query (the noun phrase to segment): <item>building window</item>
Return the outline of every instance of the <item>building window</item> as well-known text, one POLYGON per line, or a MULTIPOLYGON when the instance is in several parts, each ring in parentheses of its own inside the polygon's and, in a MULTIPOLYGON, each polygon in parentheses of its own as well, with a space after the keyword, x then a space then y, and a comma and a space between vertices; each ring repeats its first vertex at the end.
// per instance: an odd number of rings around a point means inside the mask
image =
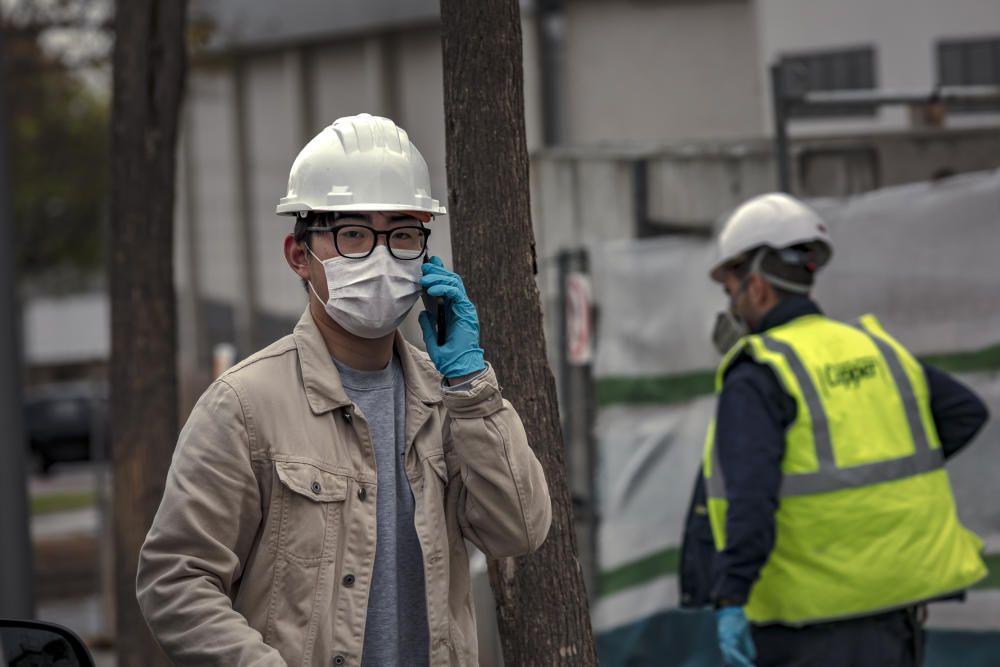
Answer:
MULTIPOLYGON (((1000 86, 1000 37, 981 39, 951 40, 939 42, 937 46, 937 77, 939 86, 1000 86)), ((952 111, 996 111, 998 107, 996 102, 984 103, 967 103, 951 107, 952 111)))
MULTIPOLYGON (((786 93, 793 96, 811 92, 872 90, 876 88, 875 51, 873 47, 863 47, 842 50, 783 55, 780 60, 786 93)), ((791 109, 790 116, 802 118, 857 116, 873 116, 876 111, 876 105, 843 107, 826 106, 822 109, 791 109)))

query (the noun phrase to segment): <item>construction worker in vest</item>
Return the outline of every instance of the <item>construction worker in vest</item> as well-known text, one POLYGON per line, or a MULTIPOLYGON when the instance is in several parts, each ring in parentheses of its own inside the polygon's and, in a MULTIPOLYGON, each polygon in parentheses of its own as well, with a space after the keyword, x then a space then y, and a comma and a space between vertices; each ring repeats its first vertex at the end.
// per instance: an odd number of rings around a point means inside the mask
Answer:
POLYGON ((432 196, 427 164, 404 130, 388 119, 362 114, 336 120, 307 144, 292 164, 287 192, 276 207, 286 222, 282 248, 290 273, 303 281, 308 303, 294 331, 223 373, 200 398, 180 435, 160 506, 140 554, 136 591, 145 620, 170 659, 177 665, 317 665, 343 667, 478 665, 478 647, 466 540, 493 558, 527 554, 541 546, 550 526, 551 506, 543 470, 529 446, 521 420, 502 392, 479 344, 479 319, 460 278, 435 257, 426 258, 430 221, 445 210, 432 196), (445 318, 420 314, 427 354, 405 341, 396 329, 425 292, 445 318))
POLYGON ((731 215, 718 238, 719 257, 710 274, 729 296, 730 309, 719 317, 712 339, 724 357, 717 374, 718 409, 705 446, 703 471, 709 518, 716 550, 710 577, 719 645, 727 665, 742 667, 887 667, 920 665, 924 638, 920 618, 928 601, 957 597, 986 575, 979 539, 959 523, 944 462, 972 439, 989 417, 982 401, 951 376, 921 363, 869 315, 856 322, 839 322, 825 317, 810 295, 816 273, 830 260, 832 249, 825 224, 813 210, 785 194, 767 194, 748 201, 731 215))

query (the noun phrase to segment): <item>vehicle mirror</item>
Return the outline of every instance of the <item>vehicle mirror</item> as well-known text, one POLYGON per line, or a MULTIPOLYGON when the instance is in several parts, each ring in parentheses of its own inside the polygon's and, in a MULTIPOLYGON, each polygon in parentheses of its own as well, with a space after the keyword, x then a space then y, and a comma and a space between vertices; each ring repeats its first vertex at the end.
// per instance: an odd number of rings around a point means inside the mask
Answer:
POLYGON ((0 667, 94 667, 94 662, 81 639, 69 629, 55 624, 36 621, 0 619, 0 667))

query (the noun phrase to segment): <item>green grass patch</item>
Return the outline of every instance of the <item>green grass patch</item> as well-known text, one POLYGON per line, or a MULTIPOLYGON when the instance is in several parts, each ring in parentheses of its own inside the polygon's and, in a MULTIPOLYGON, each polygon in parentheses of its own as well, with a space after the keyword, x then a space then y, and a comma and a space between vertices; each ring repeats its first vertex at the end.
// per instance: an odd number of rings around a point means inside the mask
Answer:
POLYGON ((49 494, 32 497, 30 503, 31 514, 35 516, 39 515, 76 510, 95 506, 97 502, 97 494, 95 489, 77 492, 49 494))
POLYGON ((620 591, 643 584, 660 577, 676 573, 679 566, 680 550, 677 546, 668 548, 601 574, 600 579, 600 597, 611 595, 620 591))
POLYGON ((985 554, 983 558, 989 571, 988 575, 982 580, 972 587, 975 590, 988 589, 1000 589, 1000 553, 995 554, 985 554))

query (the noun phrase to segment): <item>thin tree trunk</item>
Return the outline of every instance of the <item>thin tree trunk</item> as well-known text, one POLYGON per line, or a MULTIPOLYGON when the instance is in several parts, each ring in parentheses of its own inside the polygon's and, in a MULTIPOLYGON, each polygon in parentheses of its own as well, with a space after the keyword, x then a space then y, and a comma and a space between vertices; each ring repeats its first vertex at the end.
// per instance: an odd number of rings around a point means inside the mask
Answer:
POLYGON ((524 422, 530 442, 545 471, 553 503, 553 524, 544 546, 532 556, 490 563, 490 576, 498 607, 498 620, 505 662, 509 666, 597 665, 584 580, 577 552, 554 380, 547 364, 539 296, 535 281, 536 261, 529 205, 528 157, 525 137, 520 13, 518 0, 441 0, 449 203, 455 264, 480 312, 483 347, 496 368, 506 397, 512 401, 524 422))
POLYGON ((186 67, 184 33, 186 0, 120 0, 116 6, 112 124, 112 202, 111 281, 112 332, 111 394, 116 596, 116 645, 119 667, 170 664, 157 646, 139 612, 134 591, 138 552, 158 506, 177 434, 176 311, 173 283, 173 224, 175 161, 178 121, 186 67))

